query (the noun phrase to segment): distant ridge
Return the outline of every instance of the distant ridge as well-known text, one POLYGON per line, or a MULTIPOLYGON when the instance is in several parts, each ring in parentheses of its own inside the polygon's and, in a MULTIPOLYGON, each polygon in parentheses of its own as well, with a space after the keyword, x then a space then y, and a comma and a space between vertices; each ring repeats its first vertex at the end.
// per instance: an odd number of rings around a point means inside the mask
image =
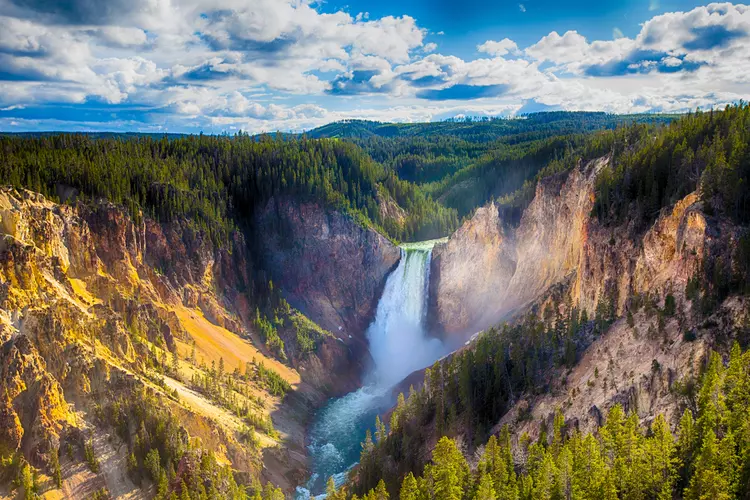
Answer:
POLYGON ((601 112, 578 112, 554 111, 536 113, 507 118, 455 119, 437 122, 409 123, 394 123, 363 120, 347 120, 330 123, 307 131, 305 135, 311 138, 355 138, 364 139, 372 137, 392 138, 407 137, 430 137, 448 135, 473 142, 486 142, 510 135, 523 134, 537 134, 548 136, 560 132, 585 132, 599 129, 614 128, 620 125, 636 122, 647 123, 668 123, 680 115, 673 114, 638 114, 618 115, 601 112))
MULTIPOLYGON (((291 139, 304 136, 311 138, 365 139, 374 137, 393 138, 451 136, 472 142, 488 142, 504 137, 525 134, 520 140, 527 140, 536 136, 549 136, 573 131, 580 132, 614 128, 620 125, 636 122, 643 123, 668 123, 681 115, 677 114, 627 114, 621 115, 592 111, 548 111, 510 117, 456 118, 432 122, 401 123, 354 119, 336 121, 300 133, 278 131, 253 134, 252 137, 258 139, 269 136, 291 139)), ((41 137, 63 134, 70 135, 82 134, 95 138, 114 139, 130 139, 144 137, 159 139, 166 137, 170 140, 193 135, 235 135, 226 133, 210 134, 200 133, 196 134, 180 133, 93 131, 52 131, 0 132, 0 136, 41 137)))

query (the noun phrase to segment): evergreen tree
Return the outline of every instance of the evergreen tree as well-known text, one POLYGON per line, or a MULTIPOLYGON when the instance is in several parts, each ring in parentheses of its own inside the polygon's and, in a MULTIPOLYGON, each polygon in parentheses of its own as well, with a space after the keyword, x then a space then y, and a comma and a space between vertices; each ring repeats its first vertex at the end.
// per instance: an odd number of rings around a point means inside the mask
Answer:
POLYGON ((476 494, 474 496, 474 500, 494 500, 498 498, 495 492, 492 479, 488 473, 482 473, 479 480, 479 483, 476 494))
POLYGON ((468 478, 468 466, 463 456, 456 446, 455 441, 443 436, 438 442, 432 456, 432 466, 428 469, 435 500, 459 500, 463 498, 468 478))
POLYGON ((670 500, 676 480, 679 461, 677 457, 675 442, 666 421, 662 415, 658 415, 651 425, 651 437, 644 444, 644 457, 646 468, 644 477, 646 481, 645 488, 646 494, 651 498, 657 498, 661 500, 670 500))
POLYGON ((381 479, 378 484, 375 490, 375 500, 389 500, 389 495, 386 488, 384 481, 381 479))
POLYGON ((402 500, 424 500, 423 496, 419 490, 418 485, 413 473, 409 472, 405 477, 402 483, 399 498, 402 500))
POLYGON ((717 447, 716 436, 711 428, 709 429, 703 439, 703 444, 696 462, 695 471, 686 490, 684 495, 686 500, 706 500, 710 499, 719 500, 727 500, 731 498, 729 491, 730 485, 726 478, 719 472, 719 456, 717 447))

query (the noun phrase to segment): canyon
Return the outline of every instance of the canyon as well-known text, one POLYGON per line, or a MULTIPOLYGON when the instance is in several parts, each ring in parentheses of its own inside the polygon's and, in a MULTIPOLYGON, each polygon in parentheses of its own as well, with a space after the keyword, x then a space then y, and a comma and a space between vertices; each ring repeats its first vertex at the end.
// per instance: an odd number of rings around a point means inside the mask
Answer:
POLYGON ((185 220, 161 222, 104 201, 59 204, 31 191, 4 188, 0 193, 2 373, 2 447, 22 454, 33 466, 49 471, 53 450, 89 439, 102 461, 103 475, 79 467, 73 458, 62 460, 62 493, 71 497, 102 489, 133 498, 149 495, 122 473, 125 458, 117 446, 107 441, 97 416, 104 402, 141 387, 180 417, 188 431, 241 474, 263 477, 291 495, 300 484, 322 492, 322 474, 335 473, 342 484, 375 415, 386 415, 394 402, 391 387, 421 386, 425 367, 456 350, 471 349, 477 333, 499 324, 518 321, 530 314, 544 319, 586 310, 592 319, 605 306, 614 320, 603 333, 578 339, 579 362, 568 370, 551 369, 545 394, 521 394, 495 428, 512 423, 516 441, 522 433, 535 438, 561 408, 567 425, 594 432, 609 409, 620 403, 646 422, 659 412, 676 426, 681 401, 672 388, 689 374, 699 373, 709 351, 748 326, 747 298, 730 296, 708 319, 699 319, 684 290, 704 261, 731 260, 742 230, 726 218, 709 215, 696 192, 665 208, 647 229, 628 224, 609 228, 591 216, 597 175, 612 159, 606 155, 541 180, 516 226, 503 220, 495 201, 479 208, 448 239, 401 247, 346 213, 284 196, 271 198, 243 231, 232 232, 230 245, 218 245, 185 220), (238 394, 252 393, 258 414, 273 421, 274 431, 257 430, 257 445, 249 447, 237 439, 245 424, 234 413, 196 389, 190 381, 218 363, 241 374, 248 362, 273 369, 291 388, 285 396, 273 393, 254 378, 238 394), (291 316, 314 326, 319 335, 311 352, 298 346, 299 325, 276 321, 287 359, 279 359, 258 330, 259 283, 287 300, 291 316), (668 295, 676 302, 676 313, 662 325, 646 310, 625 319, 634 298, 641 295, 663 308, 668 295), (154 365, 164 367, 174 355, 173 367, 157 378, 149 376, 154 365), (340 454, 333 467, 321 450, 330 444, 340 454), (342 431, 346 435, 345 452, 330 443, 342 431))

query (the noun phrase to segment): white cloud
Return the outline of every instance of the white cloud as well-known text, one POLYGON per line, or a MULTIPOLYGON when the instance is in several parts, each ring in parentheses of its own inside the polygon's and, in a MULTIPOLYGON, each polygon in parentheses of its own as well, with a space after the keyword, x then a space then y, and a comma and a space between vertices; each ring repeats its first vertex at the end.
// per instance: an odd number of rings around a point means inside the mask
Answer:
POLYGON ((687 12, 668 13, 655 17, 643 24, 641 31, 635 38, 620 38, 610 41, 589 41, 573 30, 561 35, 553 32, 525 50, 527 56, 539 61, 549 61, 555 65, 555 71, 563 71, 577 75, 600 76, 612 76, 628 73, 660 72, 667 73, 679 71, 688 79, 693 79, 710 73, 721 78, 714 84, 718 86, 729 81, 748 81, 748 55, 750 51, 750 8, 742 5, 722 4, 712 4, 687 12))
POLYGON ((616 112, 684 109, 747 98, 750 87, 750 7, 725 3, 658 15, 644 23, 636 37, 626 38, 618 27, 613 29, 613 40, 588 40, 577 31, 551 32, 531 46, 520 48, 513 39, 488 40, 475 47, 483 56, 470 60, 439 53, 437 44, 425 42, 427 31, 409 16, 372 17, 366 13, 351 15, 343 11, 324 13, 311 0, 226 0, 219 5, 209 0, 131 0, 48 2, 0 0, 0 104, 6 112, 45 103, 82 103, 93 99, 116 106, 130 104, 178 117, 188 117, 191 123, 263 128, 263 124, 284 129, 359 115, 399 120, 434 119, 448 113, 514 112, 527 100, 561 109, 598 109, 616 112), (464 102, 458 106, 441 103, 439 99, 464 102))
POLYGON ((505 38, 500 41, 495 41, 489 40, 484 43, 477 46, 477 51, 485 53, 495 56, 503 56, 507 54, 514 54, 518 52, 518 47, 516 43, 508 38, 505 38))
POLYGON ((518 4, 519 10, 523 13, 527 12, 526 11, 526 8, 524 4, 520 3, 518 4))
POLYGON ((105 44, 121 48, 135 48, 143 46, 147 43, 147 35, 145 31, 139 28, 133 27, 107 26, 98 29, 96 32, 102 39, 105 44))

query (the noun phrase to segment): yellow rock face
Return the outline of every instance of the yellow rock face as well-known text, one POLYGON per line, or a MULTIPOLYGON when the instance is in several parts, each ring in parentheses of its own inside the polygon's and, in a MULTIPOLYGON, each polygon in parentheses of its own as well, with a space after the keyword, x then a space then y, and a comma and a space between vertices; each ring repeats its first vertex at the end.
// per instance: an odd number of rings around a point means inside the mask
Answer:
MULTIPOLYGON (((294 387, 300 386, 299 372, 265 355, 248 340, 247 301, 236 289, 248 263, 243 260, 244 241, 240 241, 235 256, 213 246, 208 238, 182 223, 160 224, 146 219, 137 225, 122 209, 104 202, 62 207, 32 192, 0 189, 0 396, 0 454, 4 456, 21 451, 32 465, 49 474, 48 461, 66 435, 87 434, 94 426, 95 407, 117 392, 141 386, 160 393, 194 436, 240 470, 256 475, 259 459, 245 450, 236 436, 245 423, 235 415, 188 387, 190 378, 199 368, 184 361, 194 341, 198 357, 209 364, 224 359, 228 373, 254 360, 274 370, 294 387), (174 348, 183 359, 176 363, 183 379, 160 383, 146 361, 162 356, 169 363, 174 348)), ((244 384, 262 418, 278 411, 279 399, 251 380, 244 384)), ((68 479, 63 491, 78 489, 79 475, 68 479)), ((258 434, 262 446, 276 446, 276 438, 258 434)), ((118 490, 117 484, 108 484, 111 491, 118 490)))

